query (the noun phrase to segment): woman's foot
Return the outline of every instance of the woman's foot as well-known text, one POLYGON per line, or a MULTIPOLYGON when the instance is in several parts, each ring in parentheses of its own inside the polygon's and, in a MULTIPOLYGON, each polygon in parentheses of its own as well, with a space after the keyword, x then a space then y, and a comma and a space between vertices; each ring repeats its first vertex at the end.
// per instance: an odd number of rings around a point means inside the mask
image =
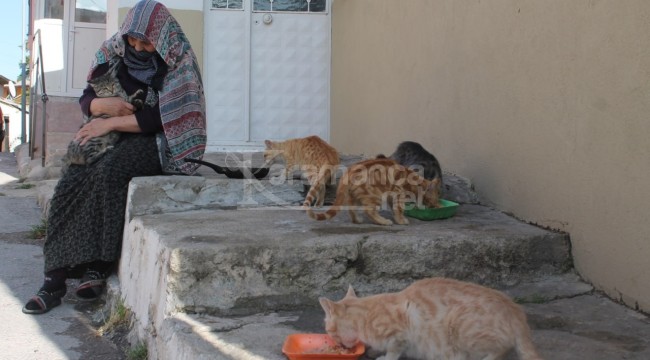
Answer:
POLYGON ((22 312, 26 314, 41 314, 45 313, 58 306, 62 304, 62 297, 65 296, 67 289, 64 284, 63 288, 51 290, 46 290, 45 288, 41 288, 38 293, 29 300, 23 308, 22 312))
POLYGON ((106 284, 106 276, 104 273, 94 270, 88 269, 84 274, 78 287, 76 288, 75 293, 78 298, 85 301, 89 301, 97 299, 101 295, 106 284))

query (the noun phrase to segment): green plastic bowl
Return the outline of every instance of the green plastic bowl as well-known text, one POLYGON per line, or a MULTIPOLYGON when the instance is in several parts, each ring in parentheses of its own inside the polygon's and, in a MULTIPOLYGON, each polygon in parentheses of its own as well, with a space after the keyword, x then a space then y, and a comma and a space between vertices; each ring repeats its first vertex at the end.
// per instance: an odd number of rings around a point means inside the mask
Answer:
POLYGON ((454 216, 460 204, 448 200, 440 199, 439 202, 440 208, 427 208, 421 209, 409 204, 414 207, 412 209, 408 209, 408 205, 404 213, 407 216, 421 220, 427 221, 432 220, 445 219, 454 216))

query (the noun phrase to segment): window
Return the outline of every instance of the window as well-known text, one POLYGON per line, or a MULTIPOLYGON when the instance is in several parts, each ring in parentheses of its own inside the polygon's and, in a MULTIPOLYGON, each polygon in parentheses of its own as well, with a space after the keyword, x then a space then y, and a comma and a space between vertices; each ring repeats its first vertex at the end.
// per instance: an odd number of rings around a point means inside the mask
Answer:
POLYGON ((56 19, 63 20, 64 8, 64 4, 63 0, 44 0, 44 14, 43 18, 56 19))
POLYGON ((266 11, 289 12, 326 12, 326 0, 253 0, 253 11, 266 11))
POLYGON ((78 22, 90 23, 105 24, 106 22, 107 0, 76 0, 75 11, 75 21, 78 22))
POLYGON ((212 0, 212 9, 236 9, 240 10, 244 8, 243 7, 242 0, 212 0))

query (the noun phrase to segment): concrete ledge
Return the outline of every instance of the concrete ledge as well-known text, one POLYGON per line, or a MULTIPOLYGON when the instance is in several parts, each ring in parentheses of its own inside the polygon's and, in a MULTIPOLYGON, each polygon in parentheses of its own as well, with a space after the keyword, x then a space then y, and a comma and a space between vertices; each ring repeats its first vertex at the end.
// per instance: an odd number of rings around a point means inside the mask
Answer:
MULTIPOLYGON (((528 321, 532 329, 533 340, 541 356, 546 359, 563 360, 586 359, 600 360, 619 359, 631 359, 640 360, 650 358, 650 322, 647 316, 637 313, 598 294, 592 294, 590 285, 586 284, 572 273, 545 277, 539 281, 523 284, 505 290, 529 298, 536 297, 535 301, 522 304, 528 316, 528 321), (540 302, 539 298, 556 300, 540 302), (560 285, 554 289, 550 284, 560 285)), ((323 312, 320 308, 310 308, 297 311, 268 313, 237 317, 219 317, 195 314, 177 314, 166 320, 157 336, 151 339, 150 359, 177 360, 210 359, 221 360, 241 359, 252 360, 286 360, 281 351, 286 336, 293 333, 324 333, 323 312)), ((520 359, 511 351, 503 360, 515 360, 520 359)), ((374 357, 365 354, 361 359, 366 360, 374 357)))
MULTIPOLYGON (((226 360, 239 359, 262 360, 287 360, 281 350, 284 339, 289 335, 298 331, 297 322, 322 325, 322 314, 317 310, 258 314, 244 317, 228 318, 200 315, 178 314, 165 320, 161 327, 162 331, 154 340, 156 346, 149 346, 155 350, 149 353, 149 358, 161 360, 226 360), (319 315, 317 322, 302 319, 305 313, 319 315)), ((321 326, 315 326, 308 332, 322 332, 321 326)))
MULTIPOLYGON (((226 360, 236 359, 267 360, 286 360, 280 349, 287 335, 295 333, 324 333, 324 312, 319 308, 312 307, 295 311, 270 312, 238 317, 219 317, 202 314, 176 314, 166 319, 156 337, 150 337, 150 359, 186 360, 203 359, 226 360)), ((571 324, 582 324, 584 319, 572 317, 571 313, 550 303, 524 304, 525 308, 530 315, 536 343, 542 354, 554 354, 553 359, 573 359, 572 354, 558 350, 555 344, 565 338, 572 330, 571 324), (550 330, 548 324, 555 323, 550 313, 557 313, 562 311, 566 312, 563 317, 565 328, 550 330), (544 310, 551 307, 551 312, 544 310)), ((557 276, 549 276, 539 281, 527 283, 507 289, 507 293, 514 293, 526 298, 564 299, 577 297, 574 307, 582 303, 591 303, 595 298, 588 295, 593 288, 583 282, 574 274, 569 273, 557 276), (560 285, 556 288, 548 286, 550 284, 560 285)), ((643 326, 640 318, 636 323, 632 324, 638 332, 635 338, 642 339, 648 328, 643 326)), ((592 341, 574 335, 577 339, 571 348, 587 347, 592 341)), ((618 344, 601 345, 601 348, 609 346, 608 353, 612 355, 611 348, 616 348, 618 344)), ((611 304, 602 304, 613 310, 618 307, 611 304)), ((593 314, 581 314, 586 318, 591 318, 593 314)), ((603 325, 607 316, 600 315, 603 325)), ((518 359, 513 353, 507 359, 518 359)), ((618 318, 622 314, 614 312, 613 316, 618 318)), ((594 355, 585 349, 589 355, 594 355)))
MULTIPOLYGON (((123 295, 139 307, 128 306, 135 311, 132 343, 146 341, 151 359, 258 359, 285 360, 281 347, 286 335, 298 332, 323 332, 323 313, 316 303, 317 296, 342 297, 348 283, 353 283, 361 296, 406 286, 412 277, 449 274, 499 288, 523 304, 533 331, 533 339, 543 358, 561 360, 650 359, 650 322, 648 317, 599 295, 570 270, 571 265, 567 236, 538 229, 481 206, 463 206, 457 218, 429 223, 415 222, 409 226, 380 227, 368 224, 352 225, 345 213, 329 222, 317 223, 296 212, 273 206, 259 198, 252 200, 263 208, 255 210, 238 193, 242 189, 222 178, 170 177, 141 183, 138 200, 130 204, 127 248, 129 264, 121 267, 121 285, 113 275, 108 282, 107 308, 113 308, 123 295), (239 302, 239 286, 248 289, 239 302), (309 274, 323 273, 322 280, 309 274), (207 307, 203 298, 216 303, 207 307), (421 241, 412 241, 414 231, 421 241), (214 245, 218 251, 205 251, 214 245), (302 288, 312 290, 296 294, 302 288), (457 237, 447 238, 454 231, 457 237)), ((274 187, 275 194, 282 198, 301 198, 299 184, 274 187)), ((49 201, 56 180, 41 182, 38 189, 39 204, 49 201)), ((460 202, 473 203, 476 199, 468 182, 460 178, 460 202)), ((29 169, 30 159, 16 154, 19 162, 29 169)), ((30 190, 12 190, 25 196, 34 196, 30 190)), ((518 359, 513 353, 506 360, 518 359)))
POLYGON ((224 178, 213 179, 197 176, 156 176, 135 178, 130 182, 126 215, 129 220, 141 215, 180 212, 201 209, 222 209, 247 208, 265 206, 288 206, 301 204, 304 198, 303 192, 303 184, 300 180, 289 183, 273 184, 268 180, 261 181, 251 180, 236 180, 224 178))
POLYGON ((502 288, 547 275, 563 273, 571 269, 568 236, 525 224, 494 210, 479 205, 463 205, 456 216, 444 221, 424 222, 413 220, 411 225, 386 227, 368 224, 352 224, 345 213, 327 222, 312 221, 303 212, 278 208, 254 208, 235 210, 201 210, 134 216, 126 228, 119 275, 124 303, 132 309, 143 332, 158 332, 164 321, 178 313, 188 313, 243 316, 267 311, 290 310, 314 306, 318 296, 340 296, 350 283, 363 293, 377 293, 402 289, 415 279, 432 276, 447 276, 502 288))

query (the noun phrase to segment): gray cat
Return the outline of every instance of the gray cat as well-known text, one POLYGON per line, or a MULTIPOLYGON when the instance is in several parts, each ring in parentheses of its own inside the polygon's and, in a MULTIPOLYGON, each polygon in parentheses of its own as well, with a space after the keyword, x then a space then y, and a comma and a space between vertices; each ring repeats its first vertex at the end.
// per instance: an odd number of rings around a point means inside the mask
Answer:
MULTIPOLYGON (((103 154, 112 149, 120 136, 118 131, 112 131, 102 136, 89 139, 82 147, 79 140, 73 140, 69 143, 66 154, 63 158, 63 172, 72 164, 80 165, 91 164, 98 160, 103 154)), ((135 98, 144 92, 140 89, 129 96, 118 81, 117 75, 122 64, 121 60, 111 64, 108 71, 104 74, 88 81, 89 85, 93 88, 98 97, 120 97, 135 106, 137 111, 143 107, 143 101, 135 98)), ((99 116, 84 116, 84 124, 86 124, 99 116)))
MULTIPOLYGON (((405 141, 400 143, 394 153, 390 155, 390 159, 394 160, 400 164, 413 169, 425 178, 432 181, 435 178, 439 178, 442 185, 442 171, 439 163, 435 156, 422 147, 419 143, 411 141, 405 141)), ((383 155, 378 155, 378 157, 386 157, 383 155)))

